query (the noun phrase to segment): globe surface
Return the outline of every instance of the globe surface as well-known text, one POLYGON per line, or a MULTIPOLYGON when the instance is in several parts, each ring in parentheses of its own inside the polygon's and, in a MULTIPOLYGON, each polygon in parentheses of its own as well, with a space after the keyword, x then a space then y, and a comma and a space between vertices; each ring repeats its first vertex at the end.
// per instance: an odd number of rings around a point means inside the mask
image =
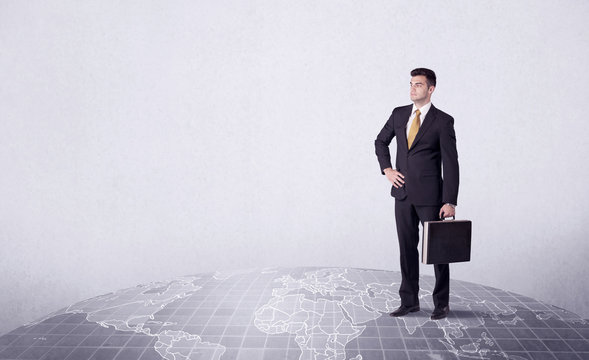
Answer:
POLYGON ((429 317, 433 308, 431 296, 434 280, 431 276, 421 276, 421 311, 397 319, 387 315, 401 304, 398 294, 401 273, 389 271, 347 268, 275 268, 227 273, 220 272, 180 277, 172 280, 141 285, 100 296, 74 304, 0 337, 0 359, 76 360, 80 359, 169 360, 233 359, 246 360, 318 359, 325 360, 434 359, 589 359, 589 322, 572 313, 511 292, 457 280, 451 280, 450 315, 444 320, 432 321, 429 317))

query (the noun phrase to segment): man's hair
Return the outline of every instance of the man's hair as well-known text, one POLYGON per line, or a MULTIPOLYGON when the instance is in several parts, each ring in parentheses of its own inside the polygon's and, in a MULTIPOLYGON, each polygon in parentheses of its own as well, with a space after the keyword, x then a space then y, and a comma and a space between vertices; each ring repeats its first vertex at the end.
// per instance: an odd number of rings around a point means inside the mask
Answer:
POLYGON ((417 68, 411 71, 411 76, 425 76, 427 81, 428 88, 431 86, 436 86, 436 77, 435 72, 431 70, 426 68, 417 68))

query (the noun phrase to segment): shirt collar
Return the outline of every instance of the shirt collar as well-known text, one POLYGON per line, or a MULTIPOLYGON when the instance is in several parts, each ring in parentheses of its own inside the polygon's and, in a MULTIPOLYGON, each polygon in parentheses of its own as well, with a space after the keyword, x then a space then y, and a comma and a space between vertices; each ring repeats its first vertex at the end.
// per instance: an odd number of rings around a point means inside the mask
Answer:
MULTIPOLYGON (((423 106, 419 109, 421 114, 421 119, 425 119, 426 114, 427 114, 430 109, 433 103, 429 102, 427 104, 423 106)), ((417 109, 418 109, 415 104, 413 104, 412 113, 412 117, 414 116, 417 109)))

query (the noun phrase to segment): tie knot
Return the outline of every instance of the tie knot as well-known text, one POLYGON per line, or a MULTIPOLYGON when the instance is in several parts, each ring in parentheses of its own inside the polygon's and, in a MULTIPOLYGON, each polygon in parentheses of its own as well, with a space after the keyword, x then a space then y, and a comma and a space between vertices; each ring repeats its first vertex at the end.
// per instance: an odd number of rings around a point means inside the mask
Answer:
POLYGON ((415 113, 416 113, 416 116, 419 116, 421 113, 419 109, 417 109, 415 113))

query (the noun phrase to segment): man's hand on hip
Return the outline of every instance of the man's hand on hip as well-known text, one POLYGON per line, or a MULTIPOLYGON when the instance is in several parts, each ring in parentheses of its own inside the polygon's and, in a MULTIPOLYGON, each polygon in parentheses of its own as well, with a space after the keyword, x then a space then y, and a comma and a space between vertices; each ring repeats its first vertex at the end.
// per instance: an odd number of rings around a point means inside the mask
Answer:
POLYGON ((404 184, 404 175, 398 171, 391 168, 388 168, 383 170, 384 173, 388 180, 392 183, 395 188, 399 188, 403 186, 404 184))
POLYGON ((444 204, 440 210, 439 215, 440 219, 444 220, 442 219, 449 217, 454 217, 455 215, 455 207, 449 204, 444 204))

